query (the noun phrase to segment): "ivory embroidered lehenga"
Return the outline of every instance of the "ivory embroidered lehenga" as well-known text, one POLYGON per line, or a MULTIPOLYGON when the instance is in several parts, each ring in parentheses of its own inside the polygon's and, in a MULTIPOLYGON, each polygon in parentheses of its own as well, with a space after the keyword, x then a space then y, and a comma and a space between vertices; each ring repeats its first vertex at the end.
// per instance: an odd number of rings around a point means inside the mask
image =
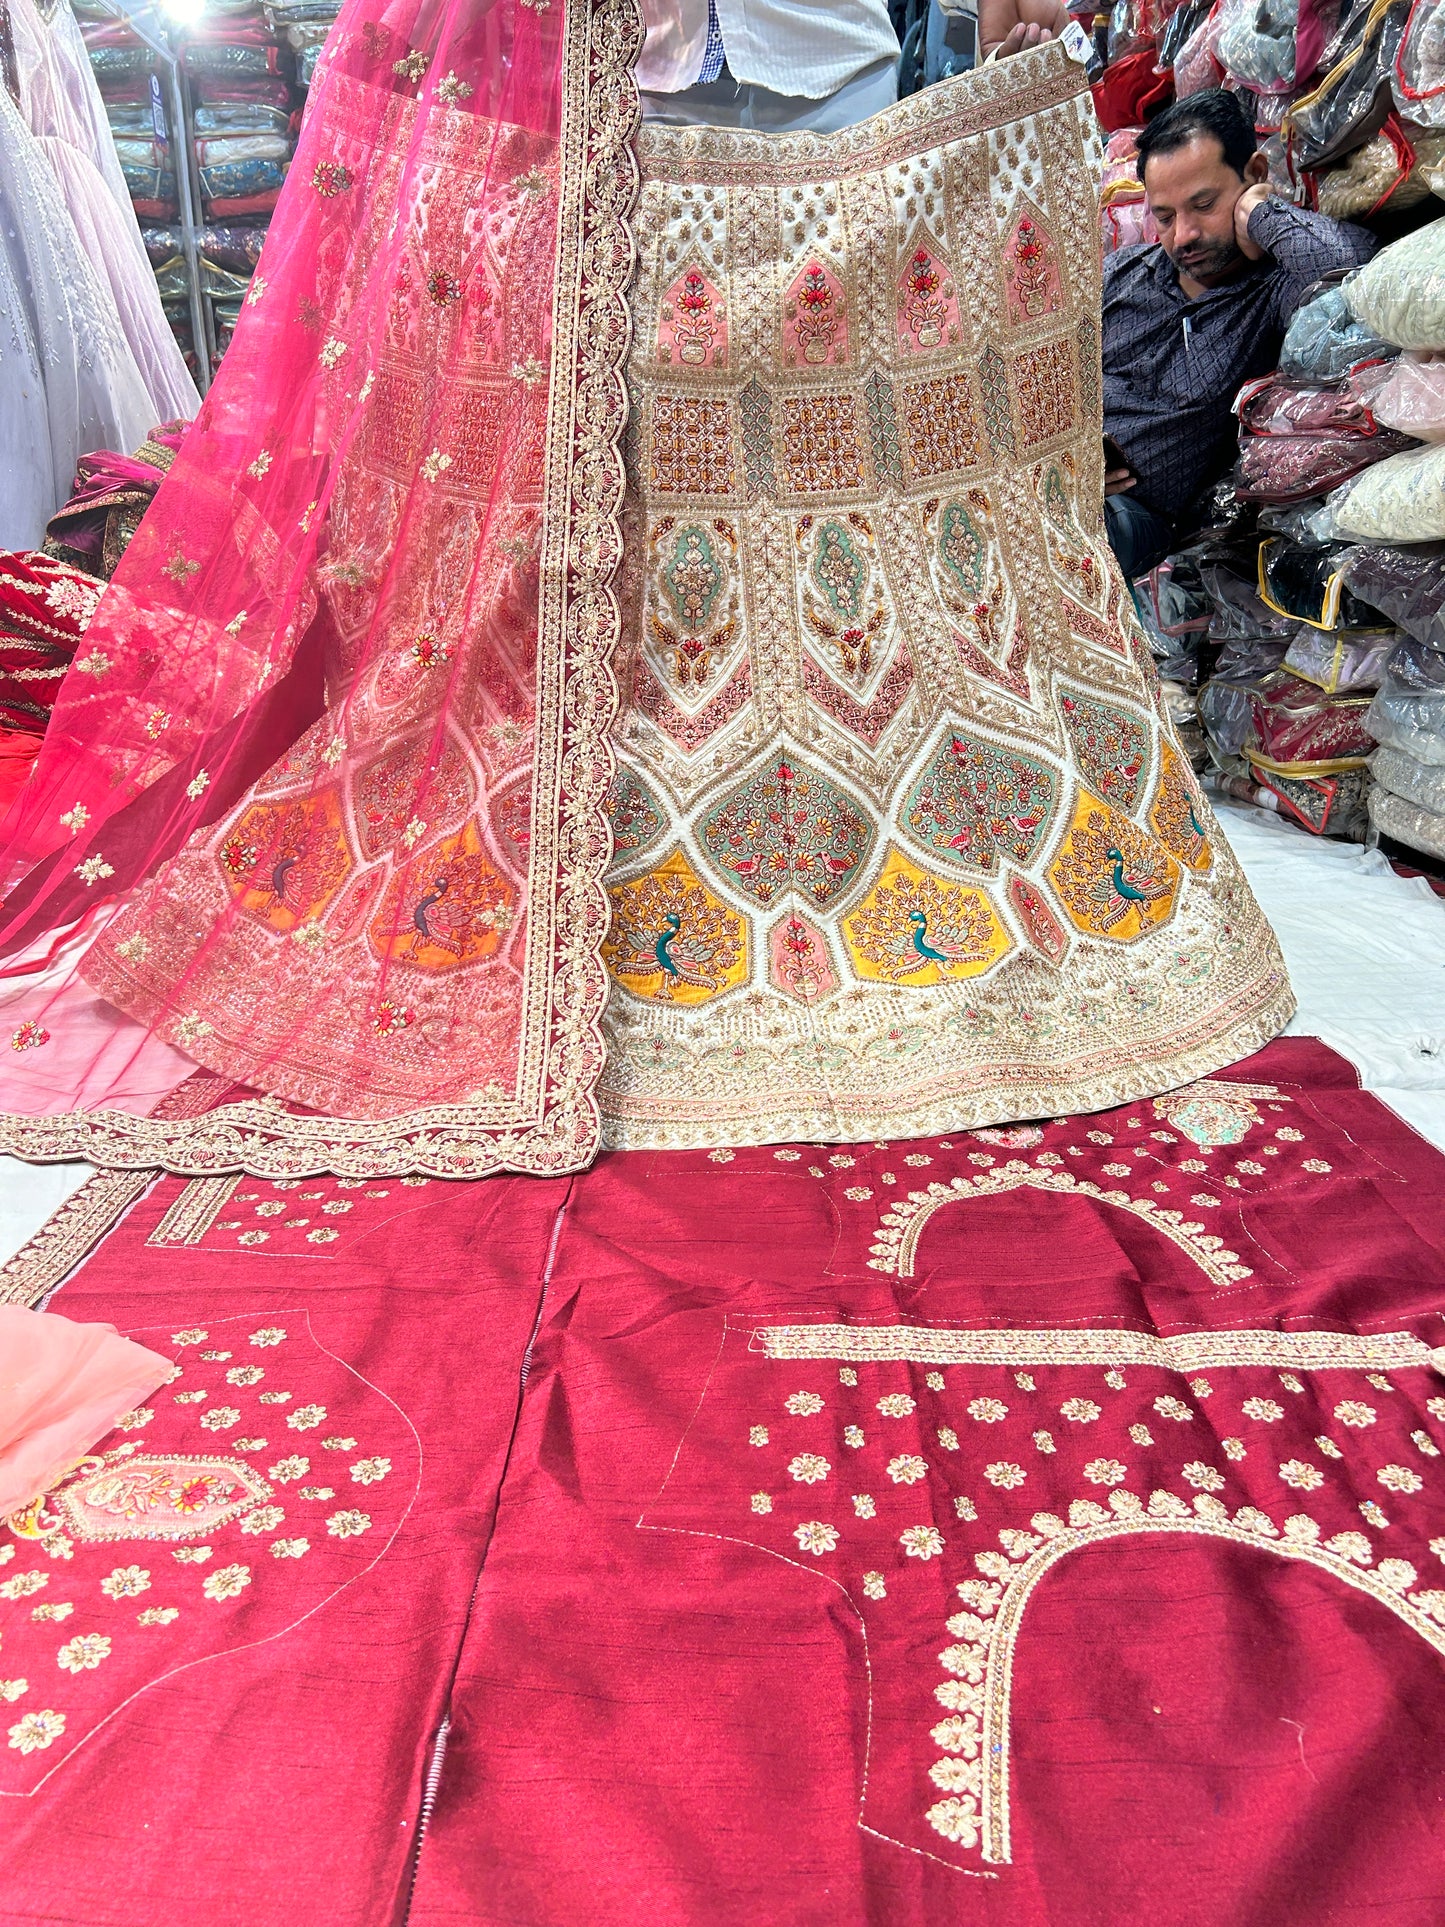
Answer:
POLYGON ((1263 1043, 1293 1007, 1278 951, 1168 729, 1145 646, 1101 533, 1095 129, 1082 73, 1054 46, 944 85, 838 136, 637 130, 632 0, 350 3, 337 26, 278 218, 224 372, 93 621, 13 832, 4 942, 12 976, 2 1141, 29 1156, 280 1174, 574 1169, 599 1147, 897 1136, 1111 1104, 1197 1078, 1263 1043))

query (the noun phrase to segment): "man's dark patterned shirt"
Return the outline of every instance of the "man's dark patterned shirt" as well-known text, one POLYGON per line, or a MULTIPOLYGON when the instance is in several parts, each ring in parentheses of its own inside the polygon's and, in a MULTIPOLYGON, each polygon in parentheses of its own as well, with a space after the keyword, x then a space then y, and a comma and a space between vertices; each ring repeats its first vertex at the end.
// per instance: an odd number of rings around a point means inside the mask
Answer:
POLYGON ((1160 246, 1152 244, 1121 248, 1104 263, 1103 356, 1105 426, 1138 478, 1136 497, 1170 519, 1179 517, 1229 468, 1235 453, 1234 399, 1241 385, 1274 369, 1288 322, 1312 283, 1334 270, 1364 263, 1378 244, 1369 232, 1270 197, 1250 215, 1249 236, 1266 255, 1232 280, 1189 301, 1180 286, 1179 271, 1160 246))

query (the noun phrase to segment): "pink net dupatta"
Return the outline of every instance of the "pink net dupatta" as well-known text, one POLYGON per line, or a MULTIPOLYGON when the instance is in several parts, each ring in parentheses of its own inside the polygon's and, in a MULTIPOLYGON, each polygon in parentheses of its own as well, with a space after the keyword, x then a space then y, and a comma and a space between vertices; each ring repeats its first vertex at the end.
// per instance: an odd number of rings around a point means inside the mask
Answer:
POLYGON ((37 770, 10 817, 1 952, 8 961, 0 1147, 31 1157, 277 1174, 569 1170, 596 1150, 609 751, 624 387, 639 23, 633 0, 350 0, 332 34, 285 190, 225 366, 77 651, 37 770))

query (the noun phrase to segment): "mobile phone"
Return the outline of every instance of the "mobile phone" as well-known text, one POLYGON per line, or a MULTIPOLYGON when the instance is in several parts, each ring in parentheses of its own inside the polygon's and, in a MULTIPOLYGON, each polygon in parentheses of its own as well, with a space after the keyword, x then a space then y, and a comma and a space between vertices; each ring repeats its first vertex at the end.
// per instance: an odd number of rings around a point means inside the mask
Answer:
POLYGON ((1121 469, 1130 470, 1129 461, 1112 437, 1105 433, 1103 440, 1104 463, 1106 471, 1121 469))

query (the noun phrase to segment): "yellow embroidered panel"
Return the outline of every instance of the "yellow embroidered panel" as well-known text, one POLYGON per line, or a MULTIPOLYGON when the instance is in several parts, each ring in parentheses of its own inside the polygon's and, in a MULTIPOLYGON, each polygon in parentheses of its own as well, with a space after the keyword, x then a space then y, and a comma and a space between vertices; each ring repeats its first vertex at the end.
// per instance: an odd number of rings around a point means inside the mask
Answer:
POLYGON ((1103 534, 1095 119, 1081 70, 1050 48, 932 89, 831 137, 648 127, 641 137, 620 686, 602 1106, 611 1143, 628 1147, 907 1135, 1110 1105, 1192 1081, 1246 1053, 1282 1027, 1292 1003, 1280 956, 1170 732, 1147 648, 1103 534))

